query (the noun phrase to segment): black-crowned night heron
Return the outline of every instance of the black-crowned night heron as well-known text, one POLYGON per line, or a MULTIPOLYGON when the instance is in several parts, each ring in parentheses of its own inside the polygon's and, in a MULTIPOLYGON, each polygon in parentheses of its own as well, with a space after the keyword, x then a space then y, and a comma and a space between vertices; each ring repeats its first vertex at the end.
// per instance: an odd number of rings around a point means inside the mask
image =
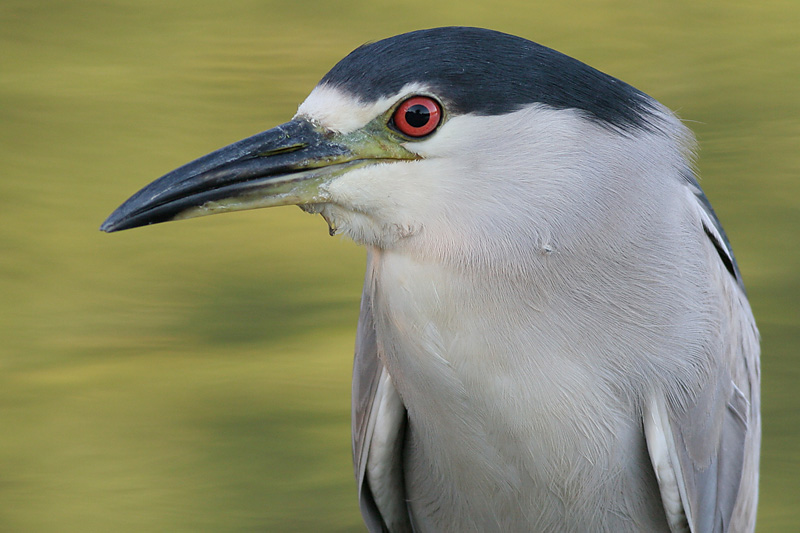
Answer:
POLYGON ((648 531, 752 531, 755 523, 760 435, 758 334, 730 245, 692 170, 693 136, 669 110, 638 90, 562 54, 515 36, 475 28, 441 28, 405 34, 357 48, 324 76, 291 121, 207 155, 168 174, 138 192, 111 215, 101 228, 110 232, 148 224, 227 211, 293 204, 324 217, 332 233, 346 234, 369 251, 356 348, 353 389, 353 450, 362 514, 371 531, 648 531))

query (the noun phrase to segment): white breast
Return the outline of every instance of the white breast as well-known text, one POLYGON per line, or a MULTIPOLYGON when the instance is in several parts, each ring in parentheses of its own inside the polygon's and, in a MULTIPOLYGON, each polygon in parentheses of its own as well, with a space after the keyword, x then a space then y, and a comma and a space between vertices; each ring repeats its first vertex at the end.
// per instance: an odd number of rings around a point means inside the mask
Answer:
POLYGON ((651 532, 663 518, 652 474, 643 476, 640 470, 650 470, 636 409, 607 386, 589 354, 565 353, 565 346, 575 346, 575 339, 565 339, 563 329, 555 327, 560 314, 534 287, 527 291, 508 282, 486 279, 478 283, 437 265, 421 264, 402 255, 385 252, 378 257, 375 304, 379 350, 407 409, 410 423, 405 461, 407 494, 417 528, 423 531, 518 530, 524 524, 560 524, 557 530, 565 532, 564 516, 575 531, 621 531, 619 521, 623 516, 651 532), (636 501, 622 500, 612 495, 630 494, 636 501))

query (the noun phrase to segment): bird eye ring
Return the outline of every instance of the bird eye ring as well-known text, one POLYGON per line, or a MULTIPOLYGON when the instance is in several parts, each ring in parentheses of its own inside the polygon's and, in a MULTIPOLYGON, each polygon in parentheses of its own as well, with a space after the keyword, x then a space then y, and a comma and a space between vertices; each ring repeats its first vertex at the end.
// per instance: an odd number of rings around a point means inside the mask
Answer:
POLYGON ((406 100, 399 105, 392 116, 391 125, 400 132, 409 137, 420 138, 428 135, 434 131, 439 125, 442 119, 442 113, 440 104, 432 98, 425 96, 414 96, 406 100))

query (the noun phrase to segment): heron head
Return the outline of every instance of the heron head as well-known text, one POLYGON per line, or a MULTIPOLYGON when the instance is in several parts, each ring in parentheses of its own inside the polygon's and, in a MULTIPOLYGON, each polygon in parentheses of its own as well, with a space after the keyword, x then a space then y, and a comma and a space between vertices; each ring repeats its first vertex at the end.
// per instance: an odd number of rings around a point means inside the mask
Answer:
POLYGON ((574 59, 524 39, 490 30, 450 27, 408 33, 359 47, 333 67, 304 101, 291 121, 216 151, 171 172, 143 188, 112 213, 100 229, 110 232, 161 222, 224 212, 293 204, 325 218, 332 233, 344 233, 360 243, 387 248, 402 246, 457 254, 493 243, 495 255, 504 242, 513 248, 522 239, 545 251, 553 247, 555 234, 567 239, 571 228, 592 224, 598 209, 614 211, 614 196, 623 186, 634 190, 637 176, 654 173, 652 166, 674 167, 686 163, 678 144, 683 127, 665 109, 643 93, 574 59))

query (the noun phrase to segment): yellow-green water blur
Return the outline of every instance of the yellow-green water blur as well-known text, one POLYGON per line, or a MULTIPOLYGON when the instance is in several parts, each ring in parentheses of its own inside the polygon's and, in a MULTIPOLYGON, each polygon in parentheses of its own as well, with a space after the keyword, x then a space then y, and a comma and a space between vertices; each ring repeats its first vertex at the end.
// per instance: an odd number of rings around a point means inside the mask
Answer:
POLYGON ((763 337, 763 398, 764 434, 759 531, 799 531, 800 460, 799 257, 800 197, 800 4, 796 0, 639 2, 621 0, 544 2, 380 1, 54 1, 4 0, 0 6, 0 461, 0 532, 361 531, 349 452, 349 372, 365 253, 349 241, 329 238, 323 221, 290 208, 231 214, 106 235, 96 230, 107 214, 140 186, 194 157, 288 119, 313 85, 336 61, 360 43, 422 27, 456 24, 485 26, 525 36, 576 57, 637 86, 679 112, 699 137, 702 182, 734 244, 763 337))

